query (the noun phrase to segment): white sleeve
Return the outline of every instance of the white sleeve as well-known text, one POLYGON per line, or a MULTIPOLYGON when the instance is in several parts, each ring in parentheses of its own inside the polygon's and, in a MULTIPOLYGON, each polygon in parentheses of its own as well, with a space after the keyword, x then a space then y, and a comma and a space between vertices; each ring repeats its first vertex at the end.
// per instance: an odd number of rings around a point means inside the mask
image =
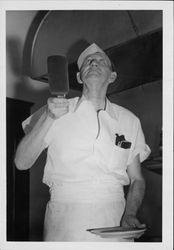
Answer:
POLYGON ((31 131, 33 127, 34 127, 36 123, 44 112, 45 112, 46 108, 46 105, 45 105, 42 107, 30 116, 25 120, 22 123, 22 127, 25 133, 26 134, 31 131))
MULTIPOLYGON (((33 128, 37 122, 44 113, 46 110, 46 105, 42 107, 30 116, 27 119, 22 122, 22 126, 25 133, 26 134, 28 134, 33 128)), ((55 120, 47 132, 44 138, 44 142, 46 143, 46 146, 50 146, 49 145, 54 137, 55 135, 55 123, 57 123, 55 120)))
POLYGON ((138 118, 137 121, 135 128, 134 135, 134 141, 133 139, 132 144, 130 152, 128 161, 128 165, 130 164, 135 157, 139 154, 140 158, 140 162, 142 162, 150 155, 151 151, 148 145, 146 144, 144 134, 142 130, 141 124, 138 118))

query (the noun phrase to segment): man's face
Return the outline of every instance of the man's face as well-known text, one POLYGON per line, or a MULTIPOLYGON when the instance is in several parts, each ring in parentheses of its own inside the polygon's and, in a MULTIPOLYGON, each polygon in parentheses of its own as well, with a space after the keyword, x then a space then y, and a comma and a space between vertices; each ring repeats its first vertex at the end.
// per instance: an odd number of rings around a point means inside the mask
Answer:
POLYGON ((86 83, 91 80, 94 81, 98 81, 101 83, 108 83, 110 77, 112 73, 111 67, 111 63, 109 59, 105 54, 98 52, 87 56, 84 61, 81 67, 80 72, 81 80, 86 83))

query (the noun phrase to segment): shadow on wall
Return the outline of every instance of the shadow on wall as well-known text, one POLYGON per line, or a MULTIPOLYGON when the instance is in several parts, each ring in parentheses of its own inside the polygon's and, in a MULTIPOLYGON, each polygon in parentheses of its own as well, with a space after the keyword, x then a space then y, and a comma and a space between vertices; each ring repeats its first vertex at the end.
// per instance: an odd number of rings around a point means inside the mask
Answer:
MULTIPOLYGON (((7 59, 8 64, 7 66, 8 70, 7 81, 7 87, 8 85, 10 87, 10 91, 13 91, 13 98, 27 101, 35 103, 33 110, 34 111, 35 111, 42 106, 46 104, 47 100, 50 96, 49 86, 47 83, 31 79, 27 74, 24 69, 22 54, 21 50, 22 46, 20 40, 16 38, 12 37, 14 38, 7 38, 7 59)), ((80 95, 80 91, 70 89, 70 90, 67 97, 69 98, 73 97, 78 96, 80 95)))
POLYGON ((78 59, 79 56, 82 52, 83 51, 88 47, 91 43, 90 44, 87 40, 83 39, 79 39, 81 40, 78 40, 73 44, 72 45, 67 52, 67 58, 69 62, 73 62, 78 59))
POLYGON ((11 73, 12 77, 11 79, 7 74, 7 81, 8 81, 8 77, 12 82, 7 82, 7 84, 11 85, 13 87, 14 86, 13 92, 13 96, 16 100, 17 99, 27 100, 31 102, 35 102, 39 103, 39 106, 42 106, 50 95, 48 87, 44 87, 41 82, 37 82, 24 75, 23 74, 22 65, 21 50, 22 46, 19 39, 12 37, 14 38, 7 38, 6 44, 7 50, 7 56, 9 64, 10 65, 6 65, 10 68, 9 69, 8 75, 9 74, 11 73))

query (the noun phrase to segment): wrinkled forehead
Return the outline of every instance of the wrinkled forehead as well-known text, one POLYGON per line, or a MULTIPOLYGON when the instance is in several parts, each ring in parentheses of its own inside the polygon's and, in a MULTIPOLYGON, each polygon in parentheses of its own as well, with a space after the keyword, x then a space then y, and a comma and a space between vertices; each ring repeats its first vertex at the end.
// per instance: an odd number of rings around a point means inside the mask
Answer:
POLYGON ((85 62, 86 61, 90 58, 99 59, 99 58, 103 58, 103 59, 107 61, 105 62, 107 62, 109 66, 111 66, 111 62, 109 58, 105 53, 100 52, 97 52, 90 54, 85 57, 82 64, 82 67, 85 62))

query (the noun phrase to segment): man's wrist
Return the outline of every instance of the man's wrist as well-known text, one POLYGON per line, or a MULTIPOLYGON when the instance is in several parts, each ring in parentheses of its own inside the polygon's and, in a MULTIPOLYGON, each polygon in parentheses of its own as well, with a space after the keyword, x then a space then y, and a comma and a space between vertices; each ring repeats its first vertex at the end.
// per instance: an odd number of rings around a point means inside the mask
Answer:
POLYGON ((55 119, 52 117, 51 116, 47 110, 44 112, 43 120, 42 118, 42 124, 52 124, 53 123, 55 119))
POLYGON ((125 210, 124 216, 129 217, 130 216, 131 217, 135 217, 136 216, 136 212, 126 212, 125 210))

